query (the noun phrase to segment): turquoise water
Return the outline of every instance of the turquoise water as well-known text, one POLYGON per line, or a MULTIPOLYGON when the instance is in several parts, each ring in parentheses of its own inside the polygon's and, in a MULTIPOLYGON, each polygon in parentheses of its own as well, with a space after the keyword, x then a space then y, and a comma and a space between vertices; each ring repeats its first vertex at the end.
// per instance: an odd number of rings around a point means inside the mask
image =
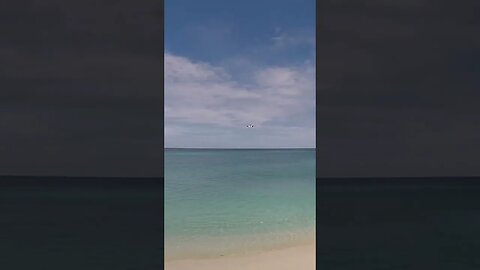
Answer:
POLYGON ((167 259, 215 256, 253 251, 314 241, 315 215, 315 149, 267 150, 204 150, 166 149, 165 154, 165 254, 167 259))

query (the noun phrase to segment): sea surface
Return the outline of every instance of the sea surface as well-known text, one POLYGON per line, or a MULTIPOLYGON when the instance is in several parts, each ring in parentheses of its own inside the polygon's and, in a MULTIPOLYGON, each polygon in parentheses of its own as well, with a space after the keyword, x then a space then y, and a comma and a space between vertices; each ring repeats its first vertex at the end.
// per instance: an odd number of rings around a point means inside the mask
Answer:
POLYGON ((314 242, 315 232, 315 149, 235 150, 179 149, 166 149, 165 155, 165 259, 173 259, 203 257, 213 257, 246 253, 314 242))

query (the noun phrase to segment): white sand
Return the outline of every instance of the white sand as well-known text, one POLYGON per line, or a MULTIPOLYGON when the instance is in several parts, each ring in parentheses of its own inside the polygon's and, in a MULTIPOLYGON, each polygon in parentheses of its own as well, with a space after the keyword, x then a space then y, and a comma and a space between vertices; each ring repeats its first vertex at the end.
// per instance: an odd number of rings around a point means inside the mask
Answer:
POLYGON ((299 246, 279 250, 275 250, 259 253, 241 256, 228 256, 216 258, 202 259, 186 259, 167 261, 165 264, 165 270, 234 270, 238 269, 247 270, 271 270, 275 269, 284 270, 315 270, 315 244, 299 246))

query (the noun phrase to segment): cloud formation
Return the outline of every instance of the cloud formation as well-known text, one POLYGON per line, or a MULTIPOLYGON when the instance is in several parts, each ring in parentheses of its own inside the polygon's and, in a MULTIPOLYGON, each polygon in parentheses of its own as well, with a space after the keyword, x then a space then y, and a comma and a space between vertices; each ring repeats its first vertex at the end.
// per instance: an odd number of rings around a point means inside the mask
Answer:
POLYGON ((194 61, 184 57, 166 53, 165 58, 165 116, 166 128, 170 124, 191 124, 208 125, 223 128, 243 128, 248 124, 253 124, 257 127, 290 126, 312 126, 314 121, 313 111, 315 107, 315 73, 314 68, 309 62, 301 66, 291 67, 282 67, 272 66, 252 71, 251 79, 247 81, 238 80, 221 67, 206 63, 194 61))
MULTIPOLYGON (((230 74, 220 67, 213 66, 207 63, 195 62, 183 57, 166 53, 165 58, 165 116, 167 121, 184 123, 207 124, 226 127, 238 127, 249 123, 253 123, 259 126, 266 125, 272 125, 280 119, 293 118, 299 114, 306 113, 310 109, 314 108, 315 86, 315 76, 313 67, 309 65, 298 67, 269 67, 253 72, 252 79, 247 82, 236 81, 230 74)), ((306 125, 300 122, 295 125, 306 125)))
POLYGON ((276 35, 272 38, 273 44, 273 49, 282 49, 300 46, 315 46, 315 36, 311 35, 308 31, 303 31, 287 32, 283 31, 279 28, 276 28, 275 31, 276 35))

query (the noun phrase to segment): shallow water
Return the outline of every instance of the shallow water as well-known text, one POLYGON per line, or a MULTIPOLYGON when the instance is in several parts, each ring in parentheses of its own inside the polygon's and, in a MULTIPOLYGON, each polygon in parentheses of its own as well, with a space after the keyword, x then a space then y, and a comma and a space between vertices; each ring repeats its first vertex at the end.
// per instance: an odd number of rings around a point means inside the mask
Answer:
POLYGON ((313 241, 315 224, 315 149, 267 150, 196 150, 170 149, 165 151, 165 252, 167 258, 218 256, 230 253, 242 253, 259 249, 269 249, 280 246, 303 242, 313 241))

